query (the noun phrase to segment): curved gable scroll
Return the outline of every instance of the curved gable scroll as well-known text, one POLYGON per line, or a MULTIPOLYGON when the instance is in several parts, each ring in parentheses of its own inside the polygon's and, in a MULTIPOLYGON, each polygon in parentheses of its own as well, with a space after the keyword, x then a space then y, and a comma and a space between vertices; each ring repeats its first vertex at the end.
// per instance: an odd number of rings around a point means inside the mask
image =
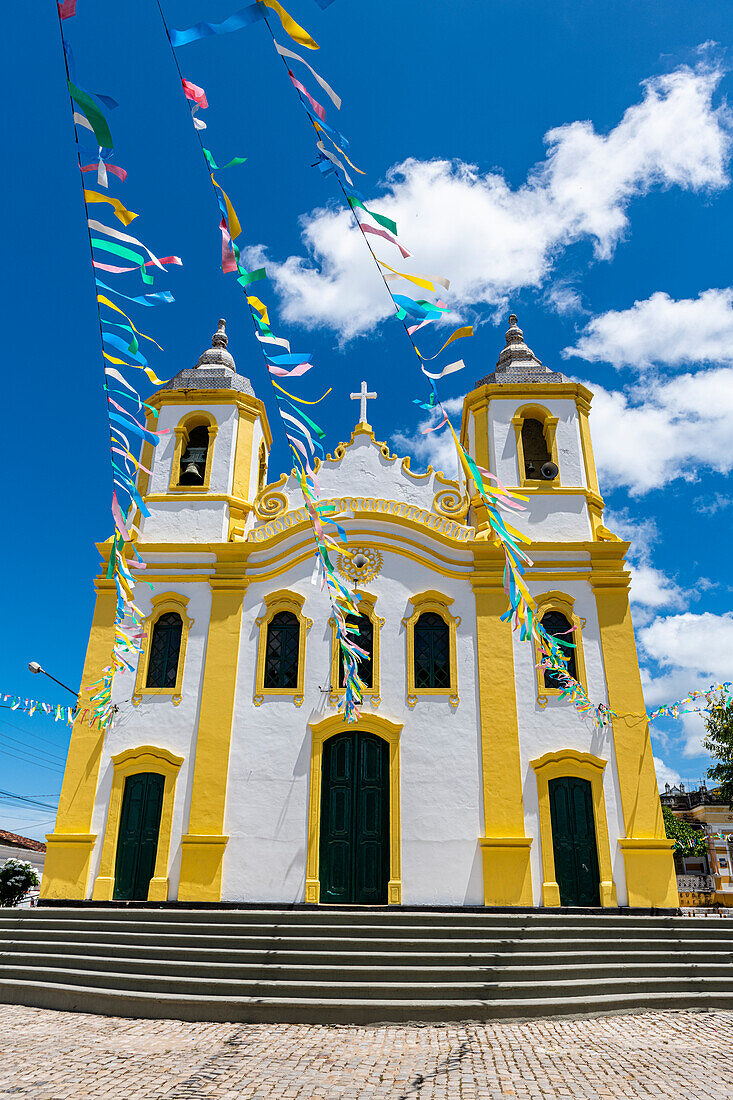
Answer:
POLYGON ((259 628, 259 637, 255 692, 253 700, 255 706, 261 706, 267 696, 290 696, 297 707, 302 706, 304 699, 304 687, 306 634, 312 625, 312 620, 303 614, 304 596, 294 591, 283 589, 264 595, 265 614, 256 619, 255 623, 259 628), (298 642, 297 669, 294 686, 278 687, 269 687, 265 685, 268 637, 270 625, 276 616, 287 613, 295 617, 298 624, 298 642))
MULTIPOLYGON (((332 498, 323 498, 322 503, 335 504, 337 509, 336 519, 340 513, 350 512, 358 515, 392 517, 409 528, 421 531, 427 531, 458 542, 467 542, 475 537, 474 527, 467 526, 451 516, 460 517, 462 506, 458 490, 451 487, 447 492, 448 499, 443 502, 441 494, 437 494, 444 508, 440 513, 428 510, 407 502, 360 496, 344 496, 332 498)), ((248 541, 258 543, 276 540, 301 526, 306 527, 311 523, 304 507, 285 512, 286 501, 282 493, 270 493, 270 489, 265 489, 260 507, 262 512, 271 495, 274 499, 274 507, 281 509, 277 516, 251 530, 246 537, 248 541)))
POLYGON ((457 707, 459 702, 457 668, 457 628, 461 622, 460 616, 453 616, 450 610, 453 599, 436 590, 428 590, 408 598, 413 607, 413 613, 408 617, 401 620, 406 629, 407 701, 410 708, 414 708, 420 696, 447 696, 452 707, 457 707), (448 632, 448 658, 450 674, 449 686, 439 687, 421 687, 417 685, 416 666, 415 628, 421 616, 433 613, 439 616, 446 625, 448 632))

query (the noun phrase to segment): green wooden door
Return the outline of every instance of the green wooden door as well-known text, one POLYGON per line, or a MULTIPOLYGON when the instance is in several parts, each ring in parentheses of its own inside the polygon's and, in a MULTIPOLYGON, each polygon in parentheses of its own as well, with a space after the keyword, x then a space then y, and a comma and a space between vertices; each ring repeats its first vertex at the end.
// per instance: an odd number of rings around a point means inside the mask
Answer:
POLYGON ((389 745, 380 738, 364 732, 343 732, 324 743, 322 770, 320 865, 320 901, 327 903, 386 904, 389 873, 389 745))
POLYGON ((600 905, 598 858, 592 800, 592 789, 589 781, 573 777, 561 777, 549 781, 549 791, 556 881, 559 887, 561 904, 571 906, 596 906, 600 905))
POLYGON ((153 876, 157 850, 165 777, 156 773, 141 773, 128 777, 125 781, 116 858, 114 900, 147 900, 150 880, 153 876))

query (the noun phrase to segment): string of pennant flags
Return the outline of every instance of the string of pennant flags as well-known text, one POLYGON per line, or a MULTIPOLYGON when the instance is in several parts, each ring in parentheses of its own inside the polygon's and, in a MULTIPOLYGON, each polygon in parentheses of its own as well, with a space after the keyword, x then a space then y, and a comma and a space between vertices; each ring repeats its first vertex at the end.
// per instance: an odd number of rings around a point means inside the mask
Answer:
MULTIPOLYGON (((459 326, 433 355, 424 355, 415 342, 415 333, 444 319, 452 310, 442 294, 451 288, 448 278, 404 272, 377 256, 373 237, 396 248, 403 260, 411 258, 393 219, 372 209, 349 173, 366 174, 347 156, 348 140, 328 119, 321 92, 338 111, 342 100, 324 78, 298 53, 277 41, 268 17, 274 13, 292 43, 313 51, 320 47, 276 0, 256 0, 218 24, 202 22, 183 30, 168 29, 160 0, 158 5, 219 208, 222 272, 235 274, 244 292, 295 466, 317 549, 314 581, 328 590, 344 665, 344 718, 356 719, 364 688, 358 673, 359 659, 368 655, 356 643, 349 617, 358 614, 358 593, 336 576, 330 552, 349 553, 344 529, 337 521, 336 506, 320 500, 317 472, 326 433, 301 407, 319 404, 331 391, 314 401, 303 399, 275 379, 291 386, 313 368, 311 353, 292 353, 288 339, 274 333, 266 304, 249 288, 266 279, 266 270, 247 271, 237 241, 243 230, 230 199, 213 174, 245 163, 239 155, 220 165, 200 137, 207 126, 200 114, 209 107, 204 89, 182 75, 176 50, 197 40, 239 30, 260 21, 264 22, 315 134, 320 172, 335 176, 347 206, 381 276, 429 386, 428 400, 414 399, 419 408, 442 412, 443 420, 425 431, 450 429, 467 486, 472 482, 486 507, 493 544, 505 553, 504 586, 509 605, 503 616, 524 641, 534 640, 540 652, 539 667, 561 685, 561 696, 602 729, 618 716, 602 704, 593 704, 581 684, 567 672, 573 642, 550 635, 541 624, 524 578, 531 561, 526 550, 532 541, 509 521, 524 508, 528 498, 503 486, 463 448, 437 392, 436 382, 464 368, 463 360, 427 370, 455 341, 473 336, 472 326, 459 326), (391 289, 401 279, 431 296, 420 298, 391 289), (308 71, 295 73, 288 62, 297 62, 308 71), (309 90, 305 82, 311 78, 320 90, 309 90)), ((72 51, 64 36, 64 23, 76 14, 77 0, 58 0, 57 6, 95 281, 110 439, 113 536, 106 575, 114 584, 117 595, 113 650, 99 680, 86 686, 91 706, 82 716, 104 728, 114 721, 111 688, 115 671, 132 671, 143 641, 142 613, 135 603, 134 589, 145 567, 134 545, 136 515, 150 515, 134 483, 142 466, 139 454, 144 441, 156 447, 163 432, 148 427, 158 412, 140 397, 132 371, 142 372, 153 386, 164 385, 141 350, 140 339, 161 346, 137 327, 129 315, 108 294, 145 308, 174 301, 171 291, 151 291, 156 274, 182 262, 178 256, 160 257, 126 229, 138 216, 109 191, 127 180, 127 171, 115 162, 115 148, 106 112, 119 106, 111 97, 83 89, 76 77, 72 51), (144 292, 131 295, 101 280, 99 272, 105 277, 139 275, 144 292), (126 232, 90 214, 98 205, 107 206, 126 232), (96 189, 86 183, 90 173, 96 173, 96 189)), ((726 681, 640 716, 649 720, 708 710, 731 701, 733 686, 726 681)), ((13 708, 73 722, 74 709, 6 695, 13 708)), ((324 9, 333 0, 315 0, 324 9)))
POLYGON ((317 49, 316 44, 276 0, 261 0, 219 24, 201 23, 184 31, 169 29, 160 0, 158 7, 171 48, 184 96, 189 103, 193 124, 213 187, 220 215, 221 267, 224 274, 234 273, 245 295, 255 334, 262 352, 282 426, 295 464, 295 471, 315 544, 316 568, 313 581, 328 592, 344 671, 342 705, 345 720, 351 722, 358 718, 365 686, 359 675, 359 660, 369 655, 357 643, 357 630, 349 618, 358 616, 358 596, 352 585, 338 577, 331 556, 333 550, 349 557, 346 533, 335 517, 336 506, 319 500, 319 485, 316 470, 318 456, 325 457, 322 441, 326 434, 302 406, 316 406, 332 392, 330 388, 316 400, 306 399, 292 392, 293 385, 314 367, 311 353, 292 352, 289 340, 274 332, 266 304, 251 292, 252 285, 267 278, 264 267, 251 272, 245 267, 237 240, 242 232, 240 221, 229 196, 212 173, 240 165, 247 159, 237 155, 219 168, 211 150, 204 145, 201 133, 209 127, 199 113, 210 108, 205 90, 183 75, 175 49, 197 39, 238 29, 264 17, 265 6, 277 14, 285 31, 293 40, 317 49), (287 389, 276 378, 292 387, 287 389))

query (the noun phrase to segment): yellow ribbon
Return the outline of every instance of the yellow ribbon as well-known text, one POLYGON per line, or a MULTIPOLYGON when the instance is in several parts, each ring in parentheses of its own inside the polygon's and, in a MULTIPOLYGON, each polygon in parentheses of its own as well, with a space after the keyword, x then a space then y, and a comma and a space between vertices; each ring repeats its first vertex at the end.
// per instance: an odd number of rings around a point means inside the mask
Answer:
POLYGON ((166 385, 168 380, 160 380, 151 368, 128 362, 112 356, 103 350, 103 356, 110 362, 117 365, 122 365, 131 368, 142 370, 153 384, 158 385, 166 385))
POLYGON ((435 358, 454 341, 461 338, 469 337, 473 335, 473 326, 465 326, 455 330, 444 344, 435 355, 428 357, 423 356, 416 348, 417 356, 424 361, 428 361, 435 358))
POLYGON ((261 319, 268 325, 270 324, 267 308, 261 300, 255 296, 248 296, 247 299, 248 303, 259 313, 261 319))
POLYGON ((354 170, 361 174, 366 174, 366 171, 360 169, 352 162, 344 151, 323 128, 314 118, 313 120, 313 124, 316 130, 321 133, 324 134, 354 170))
POLYGON ((121 314, 129 323, 136 334, 156 344, 162 352, 163 351, 162 347, 151 337, 138 330, 130 318, 124 311, 111 301, 102 295, 97 295, 97 301, 100 303, 105 305, 121 314))
POLYGON ((307 401, 289 393, 289 392, 283 389, 280 385, 273 381, 272 383, 274 387, 282 392, 292 400, 308 405, 315 405, 319 403, 333 390, 330 388, 316 401, 307 401))
MULTIPOLYGON (((435 284, 425 277, 417 275, 412 275, 398 271, 380 259, 378 262, 381 266, 386 268, 396 276, 401 277, 431 292, 435 292, 435 284)), ((441 283, 447 289, 449 289, 449 281, 446 279, 441 279, 436 277, 436 281, 441 283)))
POLYGON ((111 196, 107 196, 95 191, 84 189, 83 194, 86 202, 91 204, 98 203, 109 203, 114 209, 115 214, 122 223, 126 226, 139 215, 130 211, 117 199, 111 196))
POLYGON ((217 182, 214 178, 212 173, 211 178, 215 186, 220 190, 225 202, 227 212, 228 226, 229 234, 233 240, 241 233, 241 227, 233 207, 226 193, 217 182))
POLYGON ((261 0, 267 7, 276 12, 280 19, 284 30, 292 39, 307 48, 315 50, 320 48, 318 45, 308 34, 289 14, 281 5, 277 0, 261 0))

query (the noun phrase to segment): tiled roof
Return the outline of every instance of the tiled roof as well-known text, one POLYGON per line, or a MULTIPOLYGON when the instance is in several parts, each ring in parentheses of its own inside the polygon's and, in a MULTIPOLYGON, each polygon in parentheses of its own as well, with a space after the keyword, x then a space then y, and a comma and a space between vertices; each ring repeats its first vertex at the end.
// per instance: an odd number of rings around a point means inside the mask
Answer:
POLYGON ((40 852, 46 852, 46 844, 0 829, 0 844, 4 844, 13 847, 17 847, 40 852))

